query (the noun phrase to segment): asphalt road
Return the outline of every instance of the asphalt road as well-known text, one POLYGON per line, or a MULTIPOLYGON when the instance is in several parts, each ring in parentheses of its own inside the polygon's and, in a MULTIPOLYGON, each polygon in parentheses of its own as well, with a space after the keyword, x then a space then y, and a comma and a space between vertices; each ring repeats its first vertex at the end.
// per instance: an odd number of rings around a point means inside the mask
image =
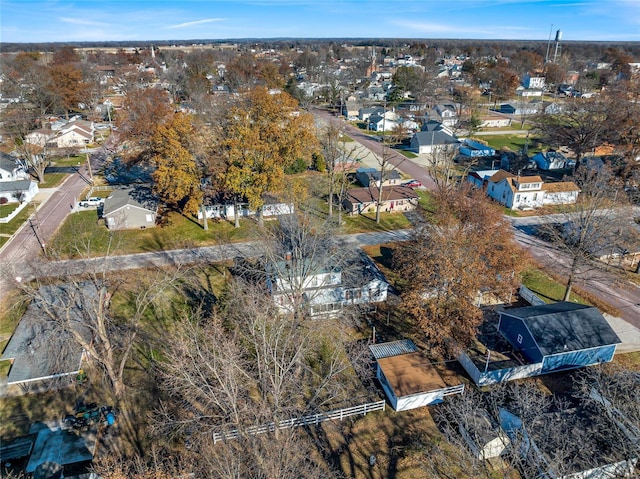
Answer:
MULTIPOLYGON (((36 264, 40 264, 42 260, 41 254, 46 251, 47 245, 73 208, 85 188, 91 184, 86 161, 81 167, 68 176, 62 184, 55 188, 53 193, 36 211, 34 210, 30 218, 3 248, 0 252, 0 263, 1 267, 0 282, 0 301, 2 301, 15 286, 16 278, 28 278, 33 276, 36 264)), ((105 151, 100 148, 89 152, 93 171, 98 171, 106 159, 105 151)))
MULTIPOLYGON (((588 278, 575 280, 575 284, 584 290, 617 309, 620 313, 620 317, 634 326, 640 328, 640 287, 629 281, 624 281, 618 276, 601 268, 594 269, 588 271, 588 278)), ((547 221, 562 220, 562 215, 543 216, 515 218, 509 217, 514 227, 514 233, 516 241, 529 252, 534 259, 543 267, 558 274, 562 274, 569 262, 568 257, 551 244, 531 235, 536 225, 547 221)), ((378 155, 382 155, 382 145, 344 120, 325 110, 313 108, 312 112, 324 121, 339 125, 344 128, 346 133, 378 155)), ((430 190, 435 190, 435 184, 424 168, 394 151, 392 162, 397 169, 420 181, 430 190)), ((640 208, 635 207, 634 214, 640 214, 640 208)))
POLYGON ((322 109, 312 107, 311 112, 326 123, 330 123, 343 128, 346 134, 375 154, 378 158, 382 158, 385 152, 390 163, 399 170, 422 183, 427 189, 432 190, 436 188, 435 182, 424 168, 409 159, 397 151, 386 146, 371 137, 349 123, 341 117, 337 117, 332 113, 322 109), (385 148, 388 151, 384 152, 385 148))
MULTIPOLYGON (((257 257, 263 254, 263 244, 257 240, 253 242, 231 243, 205 247, 143 253, 95 258, 47 262, 43 262, 38 265, 37 274, 44 276, 61 276, 79 274, 87 271, 98 272, 114 271, 176 265, 185 265, 216 262, 233 259, 237 257, 257 257)), ((395 230, 384 232, 361 233, 339 236, 348 246, 357 247, 407 240, 412 230, 395 230)))
MULTIPOLYGON (((79 196, 88 184, 88 171, 84 164, 80 170, 70 176, 0 252, 0 263, 2 267, 0 278, 0 302, 14 286, 16 277, 30 278, 38 271, 50 275, 79 273, 89 268, 100 268, 111 271, 123 269, 133 269, 175 263, 186 264, 204 261, 216 261, 242 256, 254 256, 260 253, 260 245, 256 243, 244 243, 183 250, 167 251, 85 260, 77 260, 61 262, 42 262, 40 255, 47 243, 72 209, 79 196)), ((597 270, 597 281, 577 281, 578 286, 619 310, 623 319, 633 325, 640 328, 640 288, 630 282, 621 282, 617 276, 604 270, 597 270)), ((550 244, 525 233, 526 228, 517 228, 514 223, 515 238, 541 265, 553 271, 561 270, 567 263, 568 258, 550 244)), ((324 110, 312 109, 313 113, 325 121, 339 124, 347 134, 376 154, 381 156, 385 147, 345 121, 324 110)), ((431 190, 435 189, 435 184, 425 169, 393 150, 389 150, 391 162, 398 170, 422 182, 424 186, 431 190)), ((405 239, 409 231, 393 231, 344 236, 346 241, 353 245, 377 244, 405 239)), ((92 171, 97 171, 106 158, 104 150, 100 149, 91 152, 92 171)), ((516 223, 534 225, 537 220, 529 219, 511 219, 516 223)))

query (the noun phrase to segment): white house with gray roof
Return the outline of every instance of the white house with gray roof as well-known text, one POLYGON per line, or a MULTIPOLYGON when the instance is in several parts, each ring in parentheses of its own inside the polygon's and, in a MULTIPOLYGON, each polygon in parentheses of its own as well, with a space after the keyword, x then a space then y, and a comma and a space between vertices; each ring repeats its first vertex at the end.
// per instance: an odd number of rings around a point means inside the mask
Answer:
POLYGON ((12 203, 18 202, 27 205, 35 196, 39 190, 37 182, 33 181, 23 164, 22 164, 12 157, 4 153, 0 153, 0 197, 5 199, 0 201, 12 203))
POLYGON ((134 229, 142 229, 151 227, 155 227, 158 207, 158 203, 152 194, 150 188, 140 187, 130 189, 114 191, 109 197, 105 199, 102 216, 105 220, 107 228, 111 230, 134 229))
POLYGON ((449 152, 455 150, 460 146, 460 142, 451 129, 439 122, 435 121, 429 121, 423 125, 421 132, 415 133, 410 142, 410 150, 419 154, 432 154, 439 151, 444 151, 449 152))

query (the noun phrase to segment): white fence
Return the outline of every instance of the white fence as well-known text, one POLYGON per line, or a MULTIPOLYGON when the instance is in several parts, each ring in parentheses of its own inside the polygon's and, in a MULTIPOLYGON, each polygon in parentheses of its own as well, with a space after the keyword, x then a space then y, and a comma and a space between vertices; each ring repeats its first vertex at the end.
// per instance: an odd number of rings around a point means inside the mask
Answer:
MULTIPOLYGON (((329 420, 343 420, 344 418, 356 415, 365 415, 371 412, 378 411, 384 411, 386 402, 384 400, 331 411, 325 413, 321 413, 280 421, 277 426, 273 423, 259 426, 248 427, 245 432, 250 435, 256 435, 283 429, 311 425, 316 425, 329 420)), ((236 439, 240 434, 236 428, 229 431, 220 433, 213 433, 213 437, 214 443, 224 440, 231 439, 236 439)))
POLYGON ((0 218, 0 223, 7 223, 9 222, 23 210, 29 203, 27 202, 23 202, 14 210, 8 215, 6 217, 0 218))
MULTIPOLYGON (((248 204, 240 204, 236 205, 232 204, 219 204, 217 205, 205 206, 204 210, 207 218, 220 219, 231 219, 235 217, 235 208, 237 205, 239 217, 249 217, 256 216, 256 212, 249 209, 248 204)), ((286 203, 279 203, 277 204, 265 204, 262 208, 262 216, 265 218, 276 216, 293 214, 295 205, 286 203)), ((198 219, 203 220, 203 214, 202 209, 199 209, 198 214, 198 219)))

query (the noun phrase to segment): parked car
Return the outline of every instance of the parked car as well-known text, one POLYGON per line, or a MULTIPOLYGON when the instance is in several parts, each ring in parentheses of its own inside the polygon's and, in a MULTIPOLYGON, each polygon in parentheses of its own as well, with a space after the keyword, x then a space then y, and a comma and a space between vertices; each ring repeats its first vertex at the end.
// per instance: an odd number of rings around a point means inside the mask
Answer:
POLYGON ((98 197, 91 197, 79 202, 79 206, 84 207, 90 207, 94 206, 96 207, 100 207, 104 206, 104 198, 98 197))
POLYGON ((417 188, 422 187, 422 183, 420 181, 413 179, 412 179, 402 183, 402 186, 406 186, 412 188, 417 188))

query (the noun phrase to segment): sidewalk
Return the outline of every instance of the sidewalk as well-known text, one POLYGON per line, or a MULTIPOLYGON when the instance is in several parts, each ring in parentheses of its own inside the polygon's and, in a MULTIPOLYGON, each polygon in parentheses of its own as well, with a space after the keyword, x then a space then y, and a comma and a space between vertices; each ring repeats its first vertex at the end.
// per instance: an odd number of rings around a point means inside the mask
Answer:
POLYGON ((640 329, 632 325, 620 318, 604 313, 603 315, 611 327, 622 342, 622 343, 616 346, 616 354, 621 353, 626 353, 640 351, 640 329))
MULTIPOLYGON (((58 191, 59 187, 49 188, 40 189, 32 201, 33 203, 37 203, 36 213, 41 209, 56 191, 58 191)), ((11 235, 2 235, 4 236, 8 236, 11 238, 0 247, 0 254, 6 248, 8 247, 15 237, 17 237, 24 228, 28 226, 28 219, 11 235)))

